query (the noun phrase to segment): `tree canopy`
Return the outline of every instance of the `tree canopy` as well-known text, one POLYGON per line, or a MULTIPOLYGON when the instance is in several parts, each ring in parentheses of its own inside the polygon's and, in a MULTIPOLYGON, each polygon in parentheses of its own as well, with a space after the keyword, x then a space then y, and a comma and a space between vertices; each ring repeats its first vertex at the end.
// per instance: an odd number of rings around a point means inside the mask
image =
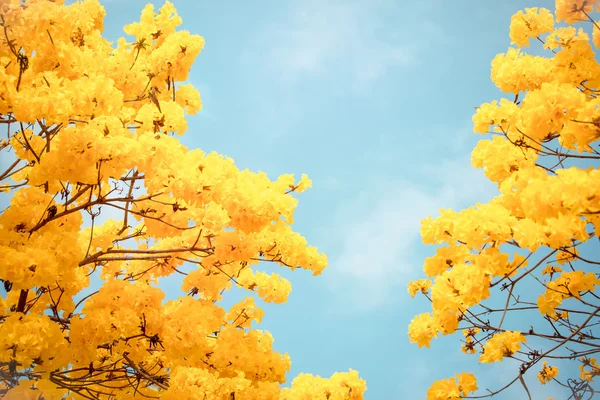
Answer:
POLYGON ((557 0, 555 13, 543 8, 528 8, 515 14, 510 23, 510 37, 514 46, 493 58, 490 78, 501 91, 512 97, 479 106, 473 118, 475 133, 491 135, 490 139, 479 141, 472 153, 472 165, 483 170, 488 179, 497 184, 499 194, 486 204, 478 204, 462 211, 441 210, 438 217, 422 221, 421 233, 424 244, 436 245, 435 254, 424 261, 424 273, 430 278, 413 281, 407 286, 411 296, 422 293, 431 301, 431 311, 414 317, 409 327, 409 341, 428 348, 432 339, 462 331, 462 351, 477 356, 480 363, 513 362, 514 373, 503 386, 475 395, 478 388, 475 375, 467 372, 433 383, 427 394, 428 400, 492 397, 514 384, 524 386, 523 398, 537 398, 528 388, 523 375, 532 370, 542 384, 563 386, 572 399, 593 398, 593 379, 600 374, 600 369, 594 356, 600 349, 600 336, 597 326, 600 321, 600 297, 593 292, 599 284, 600 178, 598 141, 600 137, 600 70, 595 51, 600 45, 600 28, 591 15, 594 10, 600 11, 600 2, 580 0, 557 0), (537 43, 543 55, 528 54, 524 49, 537 43), (593 31, 591 39, 585 29, 574 27, 587 22, 593 31), (569 367, 558 368, 559 362, 569 367))
MULTIPOLYGON (((336 373, 329 378, 300 373, 288 388, 282 388, 291 365, 290 356, 274 351, 272 334, 256 328, 264 314, 254 295, 268 303, 285 303, 292 284, 279 274, 260 271, 261 262, 319 274, 327 267, 327 257, 292 228, 298 195, 312 186, 309 177, 288 174, 271 181, 266 174, 239 169, 231 158, 185 147, 179 138, 187 131, 187 117, 202 110, 200 94, 188 81, 191 67, 205 45, 202 36, 178 29, 183 21, 170 1, 157 10, 150 4, 143 9, 140 20, 123 28, 128 37, 111 44, 103 35, 105 10, 97 0, 85 0, 66 5, 63 0, 0 0, 0 122, 1 190, 10 203, 0 214, 0 279, 4 288, 0 301, 0 396, 9 399, 119 399, 137 398, 251 400, 284 399, 361 400, 367 387, 356 370, 336 373), (160 284, 168 276, 181 277, 181 296, 169 300, 160 284), (231 288, 248 291, 248 296, 227 309, 222 303, 231 288)), ((486 366, 433 382, 426 395, 428 400, 493 397, 516 385, 532 400, 531 378, 566 391, 572 399, 593 398, 600 367, 594 355, 600 350, 600 299, 594 289, 600 284, 598 240, 600 233, 600 66, 595 55, 600 43, 600 26, 593 15, 600 10, 599 0, 556 0, 556 9, 528 8, 512 16, 509 33, 513 46, 491 61, 491 79, 507 97, 479 106, 473 116, 474 132, 487 135, 472 151, 472 164, 497 185, 498 193, 491 201, 459 211, 445 209, 421 222, 421 237, 434 254, 423 262, 424 278, 408 283, 410 296, 424 295, 432 309, 416 316, 408 327, 409 341, 426 348, 439 336, 457 334, 461 349, 482 364, 501 362, 514 366, 514 372, 501 387, 483 388, 478 380, 486 366)))
POLYGON ((231 158, 187 149, 178 139, 187 129, 186 115, 193 115, 203 107, 197 89, 185 82, 194 61, 205 45, 202 37, 176 28, 183 22, 169 1, 157 11, 149 4, 143 9, 140 21, 123 28, 130 39, 120 38, 114 46, 102 36, 105 11, 97 0, 86 0, 66 5, 60 0, 0 1, 0 123, 7 131, 0 143, 3 160, 13 160, 0 177, 0 189, 10 195, 10 204, 0 216, 0 277, 7 295, 0 297, 0 394, 6 399, 123 399, 144 397, 172 399, 304 399, 316 391, 331 399, 360 399, 367 387, 356 371, 335 374, 329 379, 306 375, 297 376, 290 388, 280 389, 291 363, 288 355, 273 351, 273 336, 253 326, 264 314, 251 296, 225 310, 219 303, 232 285, 255 293, 266 302, 283 303, 291 291, 291 283, 279 276, 254 269, 262 261, 319 273, 327 266, 327 258, 291 228, 297 199, 293 196, 312 186, 308 176, 283 175, 273 182, 265 174, 238 170, 231 158), (160 279, 173 274, 182 274, 182 297, 166 302, 160 279), (93 279, 101 280, 101 288, 83 296, 93 279), (194 266, 186 273, 181 266, 194 266))

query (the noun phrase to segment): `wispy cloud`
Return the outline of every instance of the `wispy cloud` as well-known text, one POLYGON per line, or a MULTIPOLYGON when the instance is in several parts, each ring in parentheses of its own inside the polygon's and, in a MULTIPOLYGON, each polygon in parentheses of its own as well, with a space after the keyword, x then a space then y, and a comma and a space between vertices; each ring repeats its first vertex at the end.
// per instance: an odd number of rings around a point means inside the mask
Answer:
POLYGON ((264 67, 265 72, 277 79, 286 86, 292 85, 308 77, 341 77, 349 80, 354 90, 362 90, 394 69, 418 64, 419 51, 433 35, 438 35, 440 28, 428 20, 419 8, 418 1, 415 5, 399 7, 384 1, 365 2, 340 0, 332 2, 309 1, 300 3, 289 11, 288 16, 277 23, 268 25, 254 39, 267 49, 257 59, 264 67))
POLYGON ((473 204, 478 201, 483 202, 495 195, 495 186, 488 181, 481 171, 470 167, 468 159, 442 162, 434 167, 429 166, 413 172, 413 179, 388 182, 377 182, 367 187, 354 199, 340 207, 334 229, 342 233, 339 256, 330 261, 331 288, 343 303, 351 302, 357 308, 368 309, 397 301, 399 292, 405 297, 406 283, 420 274, 424 257, 419 234, 421 220, 430 215, 437 215, 439 208, 451 208, 458 210, 473 204), (420 175, 427 176, 427 186, 420 184, 420 175))

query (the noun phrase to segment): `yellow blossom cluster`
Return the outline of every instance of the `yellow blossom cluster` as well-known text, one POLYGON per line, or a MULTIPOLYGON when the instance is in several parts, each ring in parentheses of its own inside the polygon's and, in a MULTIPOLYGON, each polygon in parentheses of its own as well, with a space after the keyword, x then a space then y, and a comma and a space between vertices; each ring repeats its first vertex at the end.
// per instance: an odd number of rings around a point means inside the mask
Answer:
POLYGON ((418 291, 424 294, 427 294, 430 288, 432 283, 431 280, 427 279, 420 279, 418 280, 409 282, 408 287, 408 291, 412 298, 414 298, 418 291))
POLYGON ((157 10, 149 3, 142 11, 140 20, 125 27, 126 36, 111 43, 102 35, 105 11, 98 0, 5 0, 0 2, 0 124, 8 127, 8 138, 0 143, 1 156, 15 162, 5 171, 0 171, 0 191, 10 193, 10 206, 0 214, 0 279, 7 294, 0 299, 0 397, 11 399, 113 398, 126 399, 143 397, 233 399, 304 399, 316 390, 337 399, 361 399, 367 386, 356 371, 334 375, 329 379, 300 376, 290 389, 280 390, 292 363, 288 355, 274 351, 272 334, 255 328, 265 314, 250 296, 225 309, 220 303, 226 291, 235 286, 258 294, 265 302, 284 303, 291 292, 291 283, 277 274, 267 274, 258 270, 259 263, 271 263, 294 270, 300 267, 317 275, 327 266, 327 258, 292 228, 298 194, 313 186, 309 177, 286 174, 272 181, 265 173, 240 170, 229 157, 186 148, 177 138, 188 130, 187 117, 203 109, 199 92, 187 82, 192 64, 205 45, 203 37, 178 29, 183 21, 170 1, 157 10), (166 301, 160 285, 162 277, 184 275, 181 287, 186 295, 166 301))
POLYGON ((463 329, 463 334, 465 337, 465 344, 463 345, 461 350, 466 354, 475 354, 478 350, 475 348, 477 341, 475 337, 480 332, 480 328, 471 328, 469 329, 463 329))
POLYGON ((470 393, 474 392, 478 389, 475 376, 469 373, 460 373, 454 378, 438 380, 430 387, 427 393, 427 400, 458 400, 469 395, 470 393))
POLYGON ((580 378, 585 381, 592 382, 595 377, 600 375, 600 367, 597 363, 596 358, 589 358, 583 357, 581 360, 581 365, 579 366, 580 374, 580 378))
POLYGON ((513 43, 521 47, 525 47, 529 45, 529 41, 538 37, 543 34, 552 32, 554 27, 554 18, 550 10, 543 8, 527 8, 523 11, 519 11, 512 16, 510 27, 510 37, 513 43))
POLYGON ((358 372, 354 370, 350 370, 349 372, 335 373, 328 379, 308 374, 299 374, 292 382, 291 388, 282 390, 280 400, 337 400, 358 400, 362 399, 362 394, 366 389, 366 382, 358 377, 358 372))
POLYGON ((486 342, 483 349, 483 353, 478 360, 483 363, 489 363, 498 361, 502 361, 503 357, 511 356, 521 349, 521 344, 527 340, 519 331, 505 331, 500 333, 495 334, 489 339, 486 342))
MULTIPOLYGON (((489 180, 497 184, 498 194, 488 202, 457 211, 442 209, 439 216, 425 218, 421 224, 422 243, 436 245, 435 254, 424 261, 423 271, 430 280, 416 280, 407 284, 410 295, 431 292, 431 310, 414 317, 409 326, 408 339, 420 347, 429 347, 432 339, 467 327, 462 349, 467 354, 479 354, 479 362, 486 363, 499 361, 525 351, 534 361, 540 354, 521 347, 528 334, 547 339, 532 326, 523 327, 523 332, 502 327, 519 308, 528 309, 536 305, 544 320, 564 330, 564 342, 583 340, 582 327, 571 309, 559 308, 565 299, 570 299, 584 307, 594 307, 592 294, 600 284, 600 277, 593 268, 598 265, 597 253, 587 256, 581 252, 600 235, 600 181, 599 154, 600 64, 597 60, 597 49, 600 45, 600 30, 591 13, 600 11, 598 0, 556 0, 556 12, 543 8, 527 8, 512 15, 509 33, 513 46, 491 61, 491 79, 500 90, 511 96, 480 105, 473 116, 474 132, 493 136, 477 143, 471 155, 472 166, 481 169, 489 180), (591 22, 592 36, 583 28, 557 25, 562 21, 572 25, 583 20, 591 22), (540 290, 518 294, 526 277, 540 290), (528 55, 523 49, 537 44, 544 54, 528 55), (489 333, 475 339, 479 328, 489 333), (535 255, 547 251, 546 255, 536 259, 535 255)), ((434 383, 439 398, 464 398, 446 379, 434 383)), ((544 365, 540 379, 545 383, 557 376, 558 369, 544 365)), ((595 314, 592 309, 589 313, 586 325, 595 314)), ((531 364, 523 364, 525 372, 531 364)))
POLYGON ((558 22, 563 21, 567 23, 572 23, 586 19, 586 15, 594 11, 600 11, 600 6, 597 0, 556 0, 556 17, 558 22))
POLYGON ((543 361, 543 366, 539 373, 538 372, 538 377, 539 381, 543 384, 545 384, 551 381, 557 376, 558 376, 558 368, 554 366, 547 366, 547 361, 543 361))
POLYGON ((575 271, 564 272, 557 278, 547 283, 545 292, 539 296, 537 304, 540 313, 547 315, 551 315, 555 313, 556 308, 560 306, 564 299, 572 297, 576 298, 580 298, 582 292, 590 291, 594 290, 596 286, 600 285, 600 281, 595 274, 591 272, 585 273, 580 270, 575 271))

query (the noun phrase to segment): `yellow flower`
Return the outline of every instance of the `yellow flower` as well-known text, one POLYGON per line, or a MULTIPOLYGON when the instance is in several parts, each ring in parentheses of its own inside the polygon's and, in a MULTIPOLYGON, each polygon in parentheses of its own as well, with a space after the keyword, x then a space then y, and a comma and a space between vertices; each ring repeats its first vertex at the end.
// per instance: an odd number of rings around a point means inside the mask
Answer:
POLYGON ((589 382, 591 382, 596 376, 600 375, 600 367, 597 363, 595 358, 591 358, 581 357, 581 363, 583 363, 579 366, 580 372, 580 378, 589 382), (586 370, 587 367, 590 370, 586 370))
POLYGON ((545 362, 544 360, 542 369, 540 371, 537 376, 539 380, 542 384, 545 384, 549 382, 553 379, 558 375, 558 368, 554 366, 547 366, 546 360, 545 362))
POLYGON ((542 275, 550 275, 555 273, 562 272, 562 268, 558 266, 549 265, 545 267, 542 272, 542 275))
POLYGON ((585 13, 591 13, 594 8, 595 1, 581 0, 556 0, 555 2, 557 23, 564 20, 567 23, 572 23, 581 20, 587 20, 585 13))
POLYGON ((545 315, 554 315, 556 307, 561 304, 564 299, 571 297, 580 298, 582 293, 595 290, 595 287, 600 284, 600 279, 597 278, 595 274, 591 272, 585 273, 579 269, 575 271, 563 272, 558 278, 547 283, 547 288, 545 292, 538 297, 538 303, 539 312, 545 315))
POLYGON ((529 40, 540 36, 541 35, 552 31, 554 27, 554 19, 552 14, 548 9, 535 7, 537 8, 526 8, 524 13, 520 11, 513 15, 511 19, 510 30, 510 36, 512 43, 516 44, 520 47, 524 47, 529 46, 529 40))
POLYGON ((460 390, 462 395, 467 395, 468 393, 475 392, 478 388, 476 383, 476 379, 474 375, 470 373, 463 372, 456 375, 458 380, 460 390))
POLYGON ((477 351, 475 347, 475 344, 472 336, 467 336, 465 340, 466 343, 462 346, 461 350, 466 354, 475 354, 477 351))
POLYGON ((515 354, 521 347, 521 343, 526 342, 526 338, 519 331, 507 331, 495 334, 484 344, 483 353, 478 360, 483 363, 488 363, 500 361, 505 357, 515 354))
POLYGON ((579 255, 579 251, 575 247, 571 247, 566 250, 561 250, 557 255, 556 259, 558 263, 563 264, 567 263, 568 262, 576 260, 578 255, 579 255))
POLYGON ((414 317, 409 326, 408 335, 411 343, 416 343, 420 347, 429 347, 432 339, 438 336, 438 324, 431 314, 427 313, 424 313, 414 317))
POLYGON ((436 381, 432 384, 427 393, 427 400, 459 400, 462 398, 467 396, 478 389, 475 376, 469 373, 458 373, 455 377, 448 379, 444 379, 436 381))
POLYGON ((427 279, 419 279, 421 280, 411 281, 408 284, 408 291, 410 294, 413 299, 418 291, 426 295, 432 284, 431 280, 427 279))

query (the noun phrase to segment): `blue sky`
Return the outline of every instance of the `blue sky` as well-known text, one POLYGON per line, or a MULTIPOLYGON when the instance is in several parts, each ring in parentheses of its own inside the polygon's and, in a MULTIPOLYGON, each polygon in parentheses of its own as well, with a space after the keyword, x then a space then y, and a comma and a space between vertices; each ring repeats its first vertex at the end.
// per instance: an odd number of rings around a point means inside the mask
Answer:
MULTIPOLYGON (((260 327, 274 334, 276 350, 289 353, 293 361, 288 381, 302 371, 328 377, 336 371, 358 370, 369 386, 365 399, 422 399, 432 381, 460 372, 471 371, 481 378, 480 387, 497 388, 515 375, 516 365, 478 366, 475 356, 463 356, 457 336, 435 341, 430 349, 420 349, 408 341, 407 327, 413 316, 430 308, 424 300, 411 300, 405 288, 408 281, 421 276, 422 261, 435 250, 420 243, 419 221, 441 208, 460 209, 495 196, 497 188, 470 166, 470 152, 479 137, 471 132, 474 107, 502 96, 490 80, 490 60, 509 46, 508 30, 511 15, 523 7, 554 7, 554 0, 450 1, 359 0, 230 2, 172 0, 184 20, 183 29, 202 35, 207 43, 192 70, 189 81, 200 90, 204 108, 196 117, 189 116, 189 129, 182 141, 188 146, 231 156, 240 168, 266 172, 273 179, 283 173, 308 174, 314 187, 299 196, 295 228, 329 257, 330 267, 320 276, 277 269, 293 283, 293 292, 285 305, 265 305, 266 315, 260 327)), ((101 1, 106 7, 105 34, 112 41, 123 35, 122 26, 137 20, 147 0, 101 1)), ((536 400, 557 394, 535 385, 537 370, 526 378, 536 400)), ((163 284, 170 298, 180 296, 179 282, 172 278, 163 284)), ((522 398, 525 394, 519 387, 496 398, 522 398)))
MULTIPOLYGON (((480 172, 470 167, 470 152, 479 137, 472 133, 471 117, 477 105, 501 97, 490 78, 490 60, 509 46, 508 30, 511 14, 525 7, 544 6, 553 10, 554 1, 385 1, 369 1, 221 2, 173 0, 184 21, 182 28, 204 36, 206 45, 193 68, 189 80, 200 90, 204 108, 198 116, 189 118, 189 130, 182 140, 190 147, 230 155, 240 168, 266 172, 272 179, 283 173, 308 174, 314 187, 301 195, 294 227, 329 256, 330 264, 322 276, 314 278, 308 273, 279 271, 294 283, 288 303, 265 307, 267 313, 260 327, 274 334, 276 349, 289 352, 293 362, 288 381, 302 371, 329 377, 333 372, 357 368, 369 386, 366 399, 423 398, 432 381, 466 370, 481 376, 481 386, 495 388, 515 374, 516 366, 500 365, 479 368, 474 357, 463 356, 456 338, 437 340, 430 349, 419 349, 407 341, 407 326, 414 315, 429 309, 424 301, 410 299, 405 283, 421 275, 422 262, 434 249, 420 244, 419 221, 443 207, 462 208, 493 197, 497 190, 480 172)), ((106 1, 105 34, 113 40, 123 35, 122 26, 138 19, 146 0, 106 1)), ((553 395, 534 385, 533 373, 526 380, 533 385, 535 400, 553 395)), ((178 284, 172 280, 165 284, 170 296, 179 296, 178 284)), ((524 397, 522 387, 497 398, 524 397)))

